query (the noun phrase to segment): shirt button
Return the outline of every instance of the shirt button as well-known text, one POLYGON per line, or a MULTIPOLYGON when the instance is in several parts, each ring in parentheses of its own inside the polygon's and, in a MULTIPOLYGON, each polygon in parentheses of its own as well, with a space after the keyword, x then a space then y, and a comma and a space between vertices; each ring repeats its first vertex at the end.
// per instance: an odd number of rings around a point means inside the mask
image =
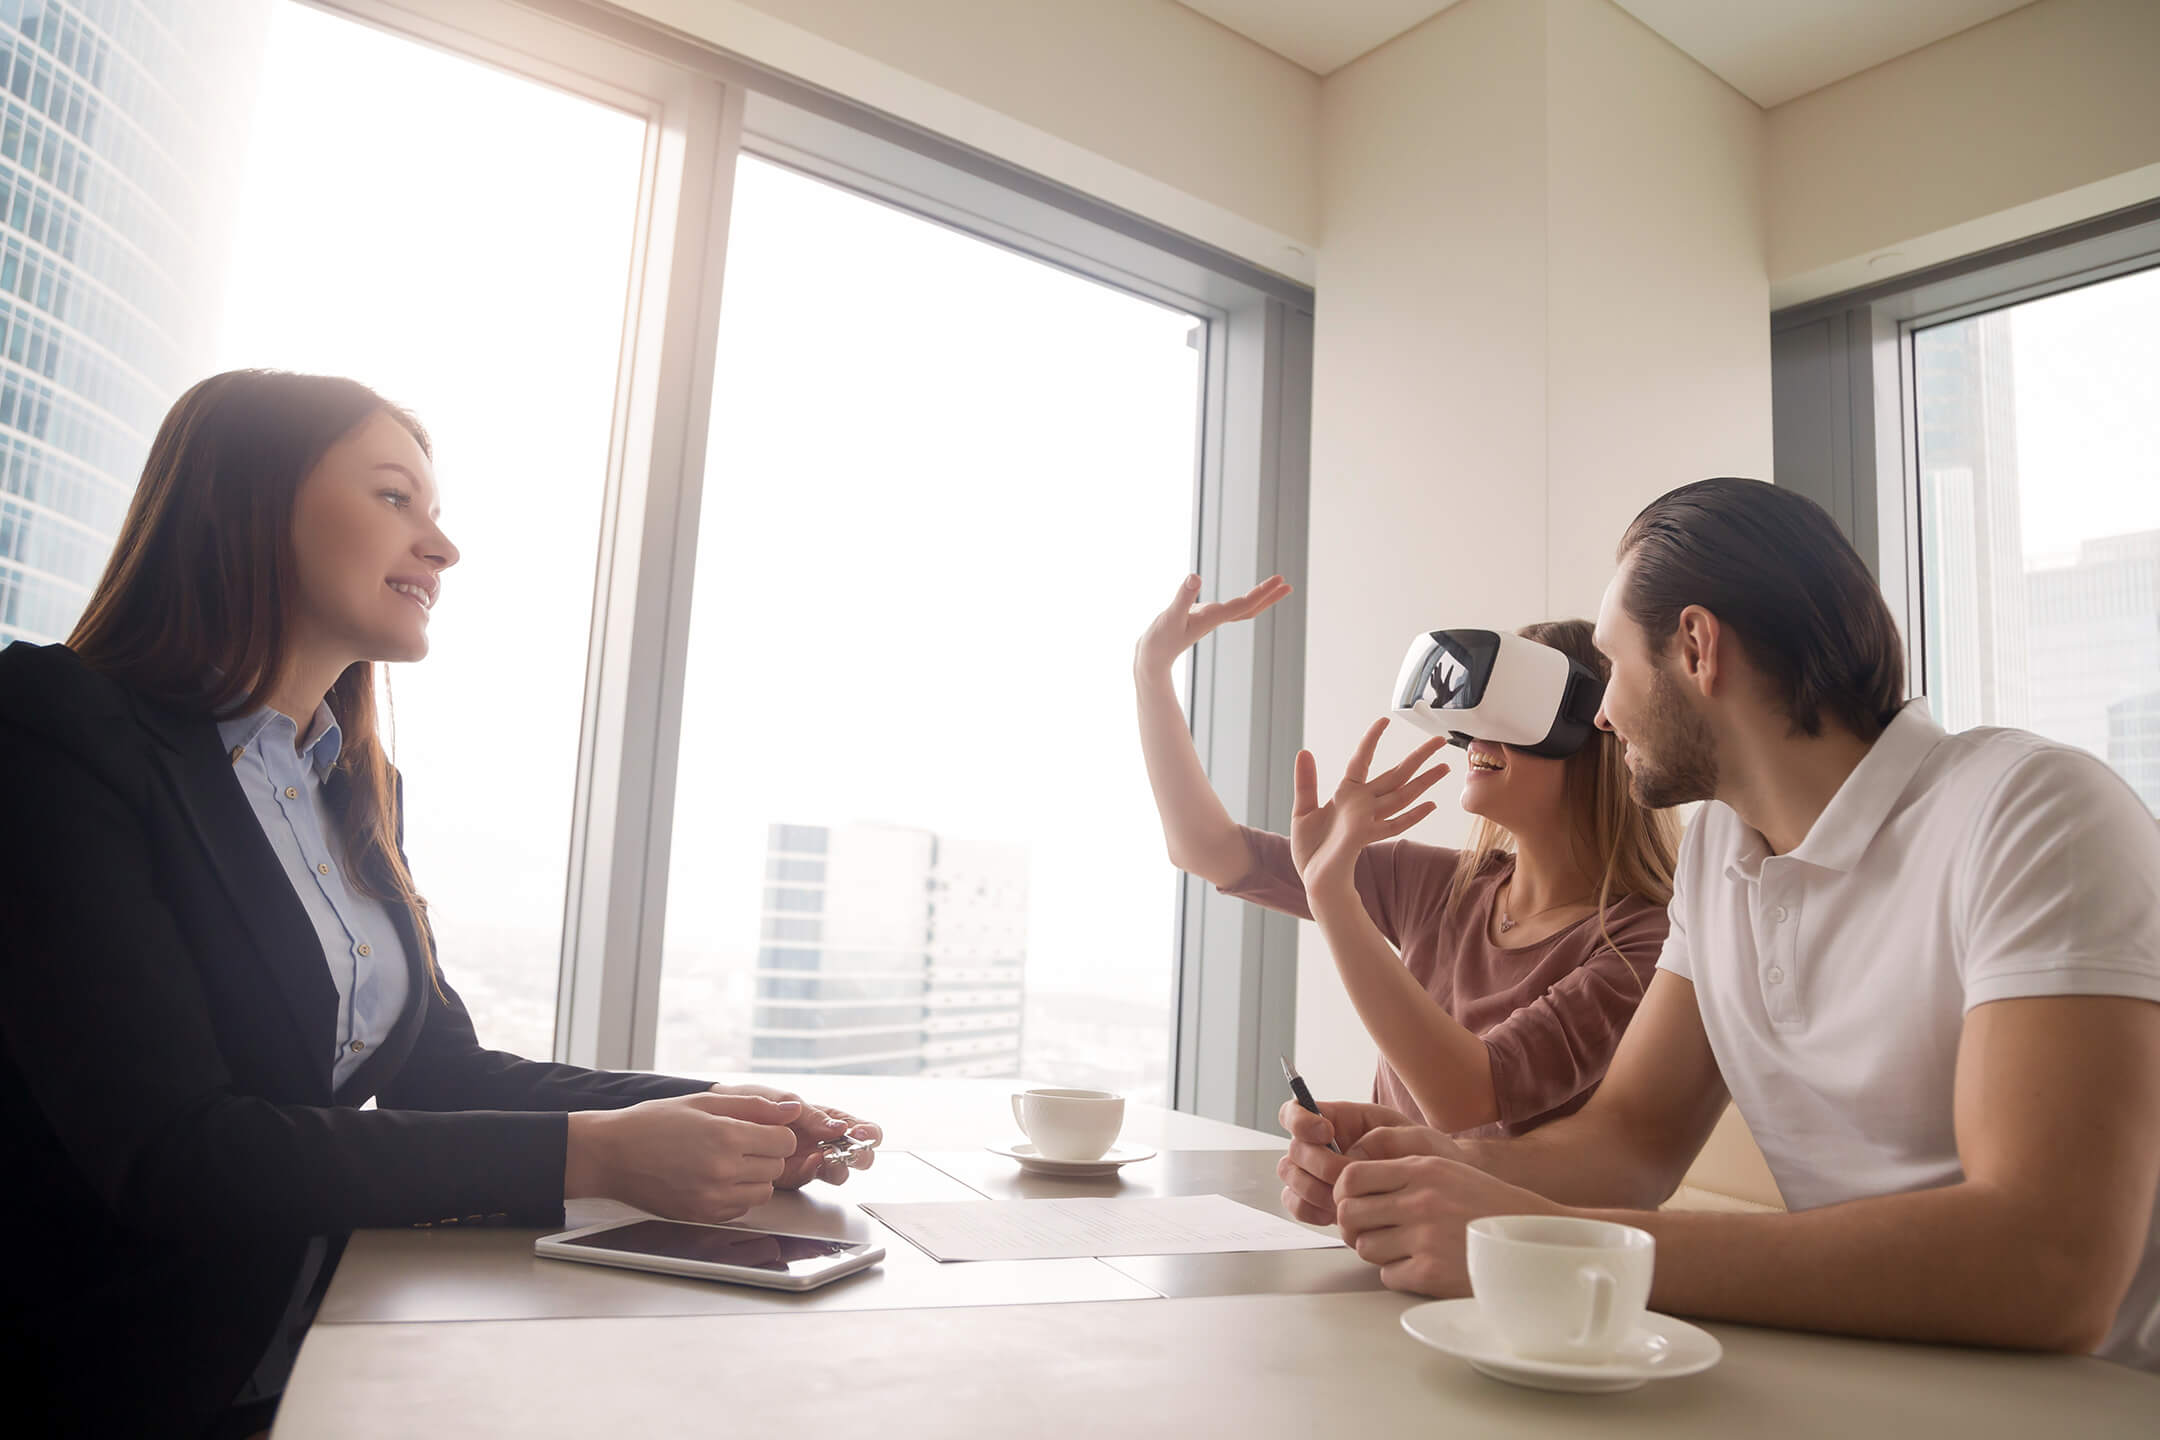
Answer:
POLYGON ((356 1054, 365 1050, 365 1042, 355 1039, 350 1044, 350 1050, 356 1054))
POLYGON ((1766 977, 1771 984, 1780 984, 1785 977, 1783 970, 1779 967, 1773 966, 1768 971, 1766 977))
POLYGON ((357 947, 357 953, 363 957, 369 956, 371 952, 369 944, 363 943, 357 947))
POLYGON ((1771 912, 1774 923, 1783 923, 1788 919, 1789 913, 1786 907, 1778 906, 1771 912))
POLYGON ((330 873, 331 867, 326 863, 321 863, 317 865, 318 874, 326 876, 330 873))
POLYGON ((296 787, 287 786, 284 791, 285 798, 292 799, 297 798, 298 791, 296 787))

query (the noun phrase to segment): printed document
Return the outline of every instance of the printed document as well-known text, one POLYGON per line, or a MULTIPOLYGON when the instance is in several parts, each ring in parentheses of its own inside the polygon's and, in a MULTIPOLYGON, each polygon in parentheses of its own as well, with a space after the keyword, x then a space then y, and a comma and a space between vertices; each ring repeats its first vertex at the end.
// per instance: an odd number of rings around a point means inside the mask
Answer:
POLYGON ((865 1204, 862 1208, 938 1261, 967 1261, 1113 1257, 1334 1248, 1342 1243, 1335 1234, 1318 1232, 1219 1195, 1162 1198, 1085 1198, 865 1204))

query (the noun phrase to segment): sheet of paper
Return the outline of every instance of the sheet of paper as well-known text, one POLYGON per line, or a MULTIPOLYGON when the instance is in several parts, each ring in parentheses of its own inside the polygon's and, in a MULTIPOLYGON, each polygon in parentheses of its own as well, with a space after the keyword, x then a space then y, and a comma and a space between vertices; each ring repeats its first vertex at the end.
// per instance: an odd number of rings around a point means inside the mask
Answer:
POLYGON ((1083 1258, 1295 1250, 1340 1246, 1335 1234, 1316 1232, 1217 1194, 1162 1198, 1091 1198, 864 1204, 863 1209, 939 1261, 957 1261, 1083 1258))

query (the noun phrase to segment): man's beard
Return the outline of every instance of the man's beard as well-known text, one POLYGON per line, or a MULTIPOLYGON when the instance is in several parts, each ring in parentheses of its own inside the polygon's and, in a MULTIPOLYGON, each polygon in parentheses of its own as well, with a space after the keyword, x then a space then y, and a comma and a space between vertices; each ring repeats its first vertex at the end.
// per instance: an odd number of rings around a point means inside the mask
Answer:
POLYGON ((1630 786, 1636 802, 1647 809, 1655 809, 1714 798, 1719 774, 1714 739, 1706 722, 1688 703, 1677 682, 1662 667, 1655 672, 1644 713, 1629 740, 1634 762, 1630 769, 1630 786))

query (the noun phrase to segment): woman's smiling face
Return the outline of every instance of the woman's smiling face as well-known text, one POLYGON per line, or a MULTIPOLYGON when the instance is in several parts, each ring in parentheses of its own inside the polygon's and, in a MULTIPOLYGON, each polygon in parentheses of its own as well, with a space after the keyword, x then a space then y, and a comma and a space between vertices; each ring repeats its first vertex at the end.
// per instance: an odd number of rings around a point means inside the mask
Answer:
POLYGON ((378 412, 338 440, 304 479, 295 497, 292 524, 296 608, 291 625, 294 644, 345 663, 360 661, 415 661, 427 655, 429 614, 440 594, 440 573, 457 562, 460 553, 439 527, 440 506, 431 459, 410 431, 387 412, 378 412))
POLYGON ((1565 778, 1567 761, 1529 754, 1488 741, 1476 740, 1470 743, 1460 808, 1514 832, 1547 828, 1564 813, 1566 804, 1565 778))

